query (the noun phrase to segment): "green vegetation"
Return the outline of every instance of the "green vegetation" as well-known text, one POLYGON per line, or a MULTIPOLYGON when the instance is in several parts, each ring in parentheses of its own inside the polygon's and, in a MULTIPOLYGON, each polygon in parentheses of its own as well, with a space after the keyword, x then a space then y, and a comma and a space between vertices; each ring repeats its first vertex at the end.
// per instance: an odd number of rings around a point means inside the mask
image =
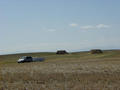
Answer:
POLYGON ((21 54, 5 55, 1 55, 0 58, 0 90, 16 90, 16 88, 19 90, 46 90, 95 90, 112 90, 116 89, 116 90, 120 88, 120 51, 118 50, 110 50, 108 51, 104 51, 103 54, 92 54, 89 52, 81 52, 73 53, 62 55, 57 55, 54 53, 27 53, 21 54), (18 64, 17 61, 21 56, 26 56, 41 57, 45 57, 46 60, 43 62, 38 62, 24 63, 18 64))
POLYGON ((27 53, 17 54, 3 55, 0 56, 0 63, 3 64, 9 64, 10 63, 11 64, 16 63, 19 58, 23 56, 27 56, 38 57, 45 57, 46 59, 45 63, 46 62, 48 62, 57 61, 55 62, 59 61, 70 60, 68 61, 73 60, 71 61, 76 60, 80 60, 95 59, 102 59, 113 58, 117 58, 118 57, 119 59, 120 55, 120 51, 118 50, 112 50, 114 51, 110 50, 112 51, 104 51, 104 53, 102 54, 92 54, 89 52, 81 52, 73 53, 62 55, 57 55, 54 53, 49 53, 51 52, 47 53, 48 52, 44 53, 27 53))

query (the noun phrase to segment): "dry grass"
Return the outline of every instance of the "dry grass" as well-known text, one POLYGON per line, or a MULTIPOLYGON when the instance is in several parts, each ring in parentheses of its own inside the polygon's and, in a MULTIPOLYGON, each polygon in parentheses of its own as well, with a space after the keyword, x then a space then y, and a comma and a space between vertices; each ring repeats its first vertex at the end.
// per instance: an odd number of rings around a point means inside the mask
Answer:
POLYGON ((0 90, 119 90, 120 88, 120 51, 105 51, 104 54, 100 55, 91 55, 89 52, 75 53, 67 55, 56 55, 53 53, 43 53, 31 54, 31 55, 36 56, 39 56, 46 57, 46 61, 44 62, 40 62, 26 63, 20 64, 16 63, 16 59, 23 55, 14 55, 0 56, 0 90))

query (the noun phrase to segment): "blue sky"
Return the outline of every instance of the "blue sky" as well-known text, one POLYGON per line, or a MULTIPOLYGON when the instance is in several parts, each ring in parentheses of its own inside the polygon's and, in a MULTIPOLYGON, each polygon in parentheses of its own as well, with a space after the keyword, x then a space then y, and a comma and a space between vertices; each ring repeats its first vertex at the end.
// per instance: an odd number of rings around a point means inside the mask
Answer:
POLYGON ((74 51, 89 50, 94 48, 109 49, 120 49, 120 0, 0 0, 0 54, 14 53, 25 52, 38 52, 55 51, 60 49, 64 49, 70 51, 74 51))

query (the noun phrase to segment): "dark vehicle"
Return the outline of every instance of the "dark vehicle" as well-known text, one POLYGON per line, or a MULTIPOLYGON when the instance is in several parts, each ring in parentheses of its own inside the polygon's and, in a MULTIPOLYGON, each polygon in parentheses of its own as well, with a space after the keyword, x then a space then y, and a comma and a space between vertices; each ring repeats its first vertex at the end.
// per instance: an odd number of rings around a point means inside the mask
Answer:
POLYGON ((92 51, 91 49, 91 54, 102 54, 104 52, 102 50, 98 49, 93 49, 92 51))
POLYGON ((58 54, 67 54, 69 53, 65 50, 59 50, 55 53, 58 54))
POLYGON ((30 56, 25 56, 21 57, 18 61, 18 63, 31 62, 44 61, 46 59, 42 58, 34 58, 30 56))

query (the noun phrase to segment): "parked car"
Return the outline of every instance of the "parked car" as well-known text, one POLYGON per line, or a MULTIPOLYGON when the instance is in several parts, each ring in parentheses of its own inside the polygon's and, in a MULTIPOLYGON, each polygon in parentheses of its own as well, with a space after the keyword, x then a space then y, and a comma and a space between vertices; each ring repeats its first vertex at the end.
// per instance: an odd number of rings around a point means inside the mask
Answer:
POLYGON ((44 61, 46 59, 44 58, 34 58, 30 56, 24 56, 20 58, 20 60, 19 58, 17 62, 19 63, 30 62, 31 62, 44 61))

